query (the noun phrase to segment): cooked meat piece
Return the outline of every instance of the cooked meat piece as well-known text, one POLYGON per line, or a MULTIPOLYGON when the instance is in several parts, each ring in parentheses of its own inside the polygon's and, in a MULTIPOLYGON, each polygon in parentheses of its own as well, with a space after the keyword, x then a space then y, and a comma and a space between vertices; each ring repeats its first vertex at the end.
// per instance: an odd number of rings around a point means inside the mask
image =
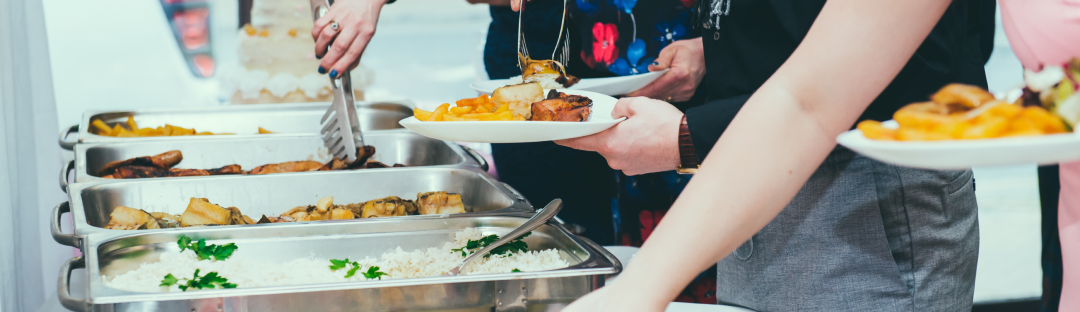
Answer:
POLYGON ((174 168, 164 171, 160 177, 175 177, 198 176, 209 176, 210 174, 209 170, 199 169, 179 169, 174 168))
POLYGON ((433 192, 419 193, 417 201, 420 215, 459 213, 464 213, 465 211, 460 194, 441 192, 433 192))
POLYGON ((259 174, 284 173, 293 172, 298 172, 313 171, 318 169, 324 165, 322 163, 315 161, 293 161, 291 162, 287 162, 275 164, 270 164, 257 167, 249 171, 248 174, 258 175, 259 174))
POLYGON ((367 161, 375 152, 375 148, 372 146, 365 146, 357 149, 357 161, 352 164, 346 164, 341 160, 335 157, 335 158, 321 167, 316 171, 325 171, 349 169, 363 169, 367 161))
POLYGON ((177 228, 181 227, 180 216, 161 212, 151 212, 150 215, 156 219, 161 228, 177 228))
POLYGON ((270 223, 274 223, 265 215, 263 215, 257 222, 256 224, 261 224, 270 223))
POLYGON ((339 170, 344 169, 347 167, 345 163, 339 159, 335 157, 335 158, 325 164, 316 171, 324 171, 339 170))
POLYGON ((188 206, 181 216, 181 225, 186 227, 197 225, 230 225, 232 211, 211 203, 206 198, 191 198, 188 206))
POLYGON ((981 105, 995 100, 995 97, 987 91, 979 87, 963 84, 953 83, 944 87, 931 96, 931 100, 935 103, 949 107, 950 112, 957 111, 965 111, 968 109, 977 107, 981 105))
POLYGON ((207 170, 210 175, 217 175, 236 174, 240 174, 244 173, 240 165, 235 164, 231 165, 224 166, 220 168, 207 170))
POLYGON ((157 224, 156 220, 148 213, 142 210, 121 206, 116 206, 110 215, 110 220, 105 229, 124 230, 135 230, 148 225, 148 223, 153 223, 156 229, 157 224))
POLYGON ((366 165, 366 168, 388 168, 389 166, 381 162, 372 160, 369 160, 366 165))
POLYGON ((355 218, 355 214, 351 211, 347 209, 342 209, 333 209, 330 214, 330 220, 334 220, 353 219, 355 218))
POLYGON ((512 114, 522 116, 526 119, 529 119, 532 113, 530 107, 536 102, 543 100, 544 96, 543 89, 539 83, 531 82, 497 88, 493 93, 491 99, 495 102, 497 107, 505 105, 509 105, 509 110, 512 114))
POLYGON ((555 81, 560 84, 565 88, 568 88, 574 85, 581 80, 580 79, 580 78, 567 74, 557 78, 555 81))
POLYGON ((399 163, 395 163, 392 167, 396 168, 399 167, 408 167, 404 165, 399 163))
POLYGON ((411 210, 415 210, 415 203, 410 200, 405 200, 395 196, 391 196, 385 198, 369 201, 364 204, 361 213, 361 218, 383 217, 402 216, 407 215, 407 211, 411 210), (413 208, 408 207, 413 205, 413 208))
POLYGON ((577 95, 571 95, 551 90, 547 99, 537 102, 532 105, 532 118, 529 120, 538 121, 564 121, 576 122, 587 121, 591 112, 592 100, 586 97, 577 95))
POLYGON ((117 168, 127 166, 139 166, 152 167, 162 169, 168 169, 174 166, 182 160, 182 154, 179 150, 174 150, 152 156, 145 156, 137 157, 121 161, 110 162, 104 166, 99 173, 99 175, 103 176, 112 174, 117 168))
POLYGON ((256 224, 249 216, 243 215, 239 209, 235 207, 230 207, 226 209, 230 212, 230 225, 235 225, 256 224))

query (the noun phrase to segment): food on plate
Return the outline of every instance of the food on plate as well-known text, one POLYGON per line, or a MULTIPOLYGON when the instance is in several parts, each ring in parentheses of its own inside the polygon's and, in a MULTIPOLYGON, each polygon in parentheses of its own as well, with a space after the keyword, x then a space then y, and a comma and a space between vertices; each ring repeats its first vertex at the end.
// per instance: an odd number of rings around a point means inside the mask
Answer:
POLYGON ((576 77, 566 74, 564 65, 559 62, 552 60, 533 60, 526 57, 521 57, 521 64, 524 64, 522 76, 511 77, 510 81, 521 81, 524 83, 538 82, 544 89, 559 89, 568 88, 577 83, 580 79, 576 77))
POLYGON ((539 83, 533 82, 507 86, 496 89, 489 98, 486 94, 476 98, 469 98, 456 101, 456 107, 450 107, 449 103, 442 104, 433 111, 426 111, 418 108, 414 109, 414 115, 417 120, 424 121, 572 121, 580 122, 587 121, 591 113, 592 100, 585 96, 571 95, 551 90, 546 97, 539 83))
MULTIPOLYGON (((375 154, 375 148, 371 146, 365 146, 357 151, 358 160, 349 166, 336 157, 325 164, 315 161, 296 161, 264 165, 245 172, 239 165, 233 164, 214 169, 187 169, 171 168, 182 161, 183 157, 181 151, 175 150, 152 156, 144 156, 108 163, 97 173, 100 177, 112 179, 123 179, 165 177, 201 176, 235 174, 250 174, 255 175, 277 173, 316 171, 347 170, 371 168, 386 168, 391 167, 383 163, 368 159, 375 154)), ((401 164, 394 164, 392 167, 406 167, 401 164)))
POLYGON ((126 123, 116 123, 113 127, 109 127, 106 123, 99 119, 95 119, 91 123, 97 135, 120 137, 144 137, 167 136, 209 135, 230 135, 235 133, 224 133, 198 132, 192 128, 187 128, 179 127, 167 124, 156 128, 139 128, 132 116, 128 116, 126 123))
POLYGON ((1026 85, 1020 99, 1024 106, 1041 106, 1062 119, 1070 129, 1080 123, 1080 96, 1078 96, 1080 88, 1080 58, 1074 58, 1062 66, 1046 66, 1038 73, 1026 69, 1024 74, 1026 85))
POLYGON ((262 127, 258 127, 258 134, 272 134, 275 133, 268 130, 262 127))
POLYGON ((860 122, 857 127, 867 138, 877 140, 918 141, 979 139, 1041 135, 1069 132, 1061 119, 1040 106, 1025 106, 997 100, 988 92, 978 87, 958 84, 949 84, 930 97, 931 101, 906 105, 896 112, 893 117, 899 127, 894 129, 884 126, 881 122, 869 120, 860 122))
POLYGON ((358 203, 335 205, 332 197, 322 197, 313 205, 295 207, 277 216, 263 216, 257 221, 241 213, 240 209, 233 207, 226 208, 212 203, 207 198, 190 198, 188 205, 183 213, 179 215, 157 212, 147 212, 143 210, 122 206, 116 206, 111 214, 106 229, 131 230, 169 228, 201 226, 237 225, 290 222, 302 222, 328 220, 344 220, 360 218, 392 217, 396 216, 465 213, 465 208, 461 199, 461 194, 440 191, 419 193, 414 201, 393 196, 358 203))
POLYGON ((579 122, 588 120, 591 110, 592 100, 586 97, 578 95, 570 95, 550 89, 547 99, 532 104, 532 116, 530 120, 537 121, 562 121, 579 122))
MULTIPOLYGON (((378 257, 348 257, 344 259, 329 259, 305 255, 286 262, 272 262, 249 250, 236 249, 227 259, 215 260, 201 259, 196 250, 188 249, 182 250, 166 249, 156 261, 144 263, 125 273, 112 276, 102 275, 101 279, 107 287, 136 292, 177 292, 221 288, 249 288, 323 283, 360 282, 375 280, 433 277, 443 275, 463 261, 468 256, 484 246, 483 242, 493 242, 498 239, 498 235, 486 235, 476 228, 467 228, 453 234, 447 241, 432 247, 413 250, 390 248, 378 257)), ((462 275, 545 271, 569 267, 569 262, 561 256, 559 249, 529 250, 526 241, 517 239, 500 252, 493 252, 475 259, 472 264, 461 269, 462 275)))

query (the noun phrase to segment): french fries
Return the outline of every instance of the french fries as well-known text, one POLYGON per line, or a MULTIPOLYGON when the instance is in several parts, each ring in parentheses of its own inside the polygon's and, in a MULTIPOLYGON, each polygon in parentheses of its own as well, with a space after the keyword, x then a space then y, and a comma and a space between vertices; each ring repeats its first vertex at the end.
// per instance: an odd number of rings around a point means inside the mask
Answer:
MULTIPOLYGON (((231 135, 236 133, 214 133, 206 131, 198 132, 194 129, 180 127, 167 124, 163 126, 159 126, 155 128, 140 128, 132 116, 129 116, 125 122, 119 122, 110 127, 103 120, 96 119, 91 122, 91 126, 97 135, 118 137, 144 137, 167 136, 209 135, 231 135)), ((260 127, 259 126, 258 132, 259 134, 273 133, 260 127)))
POLYGON ((860 122, 857 127, 868 139, 879 140, 912 141, 961 140, 1043 135, 1069 132, 1062 119, 1040 106, 1032 106, 1024 107, 1017 103, 1008 103, 996 100, 987 92, 977 87, 953 84, 945 87, 931 97, 931 102, 915 103, 904 106, 894 114, 893 118, 899 125, 898 129, 885 128, 879 121, 868 120, 860 122))
POLYGON ((424 121, 522 121, 527 120, 522 116, 511 113, 507 105, 497 106, 495 102, 485 94, 475 98, 462 99, 455 102, 456 106, 451 107, 449 103, 445 103, 439 106, 433 111, 428 111, 417 108, 414 108, 414 116, 417 120, 424 121))

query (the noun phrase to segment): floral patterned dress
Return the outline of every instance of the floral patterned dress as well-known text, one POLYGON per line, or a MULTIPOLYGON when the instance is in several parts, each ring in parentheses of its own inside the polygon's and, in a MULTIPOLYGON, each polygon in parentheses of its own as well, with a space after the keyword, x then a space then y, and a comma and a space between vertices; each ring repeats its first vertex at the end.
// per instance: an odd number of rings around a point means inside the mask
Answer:
POLYGON ((584 63, 595 70, 607 71, 620 76, 648 73, 648 66, 653 63, 663 48, 675 41, 694 37, 691 22, 692 13, 697 0, 655 0, 651 1, 625 0, 570 0, 570 18, 577 25, 581 40, 581 58, 584 63))

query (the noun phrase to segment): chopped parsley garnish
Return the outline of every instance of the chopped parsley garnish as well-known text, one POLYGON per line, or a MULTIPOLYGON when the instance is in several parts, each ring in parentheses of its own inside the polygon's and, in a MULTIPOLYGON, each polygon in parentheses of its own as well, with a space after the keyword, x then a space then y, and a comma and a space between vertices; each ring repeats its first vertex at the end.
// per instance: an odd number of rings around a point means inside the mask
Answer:
MULTIPOLYGON (((527 251, 528 247, 527 243, 522 240, 532 234, 528 232, 522 236, 494 249, 484 256, 486 258, 492 255, 504 255, 510 253, 527 251)), ((493 243, 499 239, 499 235, 493 234, 491 235, 485 236, 478 240, 469 240, 465 246, 456 249, 452 249, 453 252, 461 252, 463 257, 467 256, 468 252, 477 249, 483 248, 493 243)))
POLYGON ((522 271, 516 268, 515 268, 510 272, 514 273, 518 272, 522 272, 522 271))
POLYGON ((377 278, 381 280, 381 276, 384 276, 389 274, 379 271, 380 268, 377 266, 372 266, 366 271, 368 272, 362 272, 365 278, 369 279, 373 279, 377 278))
POLYGON ((344 277, 349 278, 355 275, 356 271, 360 269, 361 265, 355 261, 350 262, 348 258, 342 260, 334 259, 330 259, 331 264, 329 267, 332 271, 336 271, 345 268, 349 265, 353 267, 349 269, 344 277))
POLYGON ((205 239, 199 239, 196 243, 192 243, 190 238, 185 235, 182 235, 177 242, 182 252, 189 248, 194 251, 200 260, 208 260, 212 257, 216 260, 224 260, 231 256, 234 251, 239 248, 233 243, 224 245, 216 245, 212 244, 208 245, 205 243, 205 239))
MULTIPOLYGON (((178 286, 182 291, 186 291, 189 289, 213 289, 218 287, 225 289, 236 288, 237 284, 229 283, 226 278, 219 276, 217 272, 210 272, 200 278, 199 274, 200 270, 196 269, 192 279, 182 279, 187 281, 186 282, 178 286)), ((163 286, 167 287, 178 284, 181 281, 171 274, 167 274, 163 279, 159 286, 163 286)))

